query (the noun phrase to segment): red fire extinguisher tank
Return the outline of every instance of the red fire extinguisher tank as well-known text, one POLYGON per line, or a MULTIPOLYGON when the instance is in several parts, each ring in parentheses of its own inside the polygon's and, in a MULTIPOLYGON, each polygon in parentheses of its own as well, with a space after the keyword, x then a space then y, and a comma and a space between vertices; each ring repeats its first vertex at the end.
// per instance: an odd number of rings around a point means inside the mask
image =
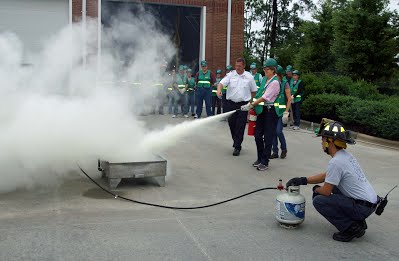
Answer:
POLYGON ((255 111, 256 110, 251 109, 249 112, 248 130, 248 134, 249 136, 253 136, 255 135, 255 131, 256 125, 257 115, 255 111))

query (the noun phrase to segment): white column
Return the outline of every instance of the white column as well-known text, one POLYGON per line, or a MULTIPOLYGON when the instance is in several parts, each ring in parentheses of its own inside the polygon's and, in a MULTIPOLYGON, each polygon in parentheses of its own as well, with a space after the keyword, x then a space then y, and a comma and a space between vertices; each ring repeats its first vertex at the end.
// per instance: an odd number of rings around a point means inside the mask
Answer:
POLYGON ((227 38, 226 55, 226 66, 230 64, 230 57, 231 39, 231 18, 232 4, 232 0, 228 0, 228 8, 227 25, 227 38))
POLYGON ((86 17, 87 11, 86 0, 82 0, 82 25, 83 41, 82 52, 83 66, 85 69, 86 65, 86 60, 87 52, 86 45, 87 41, 86 36, 87 38, 86 25, 86 17))
POLYGON ((206 38, 206 6, 203 6, 201 11, 200 28, 200 45, 199 64, 199 70, 201 69, 200 66, 200 64, 201 60, 205 60, 205 56, 206 38))
POLYGON ((102 37, 101 39, 102 26, 101 19, 102 15, 101 10, 101 0, 98 0, 98 23, 97 40, 97 44, 98 42, 97 49, 97 80, 101 74, 101 45, 102 37))

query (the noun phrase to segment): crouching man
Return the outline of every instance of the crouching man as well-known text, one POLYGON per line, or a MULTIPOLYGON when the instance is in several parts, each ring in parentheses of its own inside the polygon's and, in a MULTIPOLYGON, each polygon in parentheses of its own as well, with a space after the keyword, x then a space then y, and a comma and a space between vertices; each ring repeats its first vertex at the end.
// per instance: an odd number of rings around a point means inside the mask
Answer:
POLYGON ((346 151, 347 144, 355 144, 355 142, 351 137, 350 132, 345 130, 344 126, 338 122, 326 121, 322 120, 319 131, 316 136, 322 136, 322 149, 333 158, 328 163, 327 172, 309 177, 299 177, 290 179, 285 186, 315 184, 325 182, 322 186, 317 185, 313 187, 313 204, 317 211, 340 231, 333 234, 333 239, 337 241, 348 242, 355 238, 359 238, 363 236, 367 227, 365 219, 374 212, 378 201, 378 196, 369 182, 359 164, 354 156, 346 151))

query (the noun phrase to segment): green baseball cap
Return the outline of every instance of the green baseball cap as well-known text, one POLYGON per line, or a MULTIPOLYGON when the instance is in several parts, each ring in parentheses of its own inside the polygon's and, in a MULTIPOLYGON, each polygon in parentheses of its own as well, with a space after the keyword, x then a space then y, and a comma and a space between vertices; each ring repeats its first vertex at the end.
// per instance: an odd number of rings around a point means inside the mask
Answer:
POLYGON ((201 66, 207 66, 207 61, 206 60, 202 60, 201 62, 201 66))
POLYGON ((256 63, 252 63, 250 66, 250 69, 256 69, 257 68, 256 63))
POLYGON ((282 66, 278 65, 277 68, 277 74, 280 74, 285 75, 286 73, 286 72, 282 66))
POLYGON ((300 76, 301 74, 298 70, 294 70, 293 73, 295 75, 296 75, 300 76))
POLYGON ((179 66, 178 70, 181 71, 185 70, 184 69, 184 66, 183 65, 179 65, 179 66))
POLYGON ((189 68, 188 67, 187 72, 191 72, 193 71, 189 68))
POLYGON ((217 69, 216 72, 216 74, 221 74, 222 72, 222 70, 221 69, 217 69))

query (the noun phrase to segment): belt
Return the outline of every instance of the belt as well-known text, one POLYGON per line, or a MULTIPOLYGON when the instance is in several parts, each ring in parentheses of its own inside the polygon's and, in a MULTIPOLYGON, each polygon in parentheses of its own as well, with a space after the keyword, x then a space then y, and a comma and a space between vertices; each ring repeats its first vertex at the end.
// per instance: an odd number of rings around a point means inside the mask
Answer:
POLYGON ((248 101, 245 101, 235 102, 231 100, 226 100, 228 101, 235 104, 244 105, 248 103, 248 101))
POLYGON ((354 199, 355 203, 371 208, 376 208, 377 204, 374 204, 367 201, 362 200, 354 199))

